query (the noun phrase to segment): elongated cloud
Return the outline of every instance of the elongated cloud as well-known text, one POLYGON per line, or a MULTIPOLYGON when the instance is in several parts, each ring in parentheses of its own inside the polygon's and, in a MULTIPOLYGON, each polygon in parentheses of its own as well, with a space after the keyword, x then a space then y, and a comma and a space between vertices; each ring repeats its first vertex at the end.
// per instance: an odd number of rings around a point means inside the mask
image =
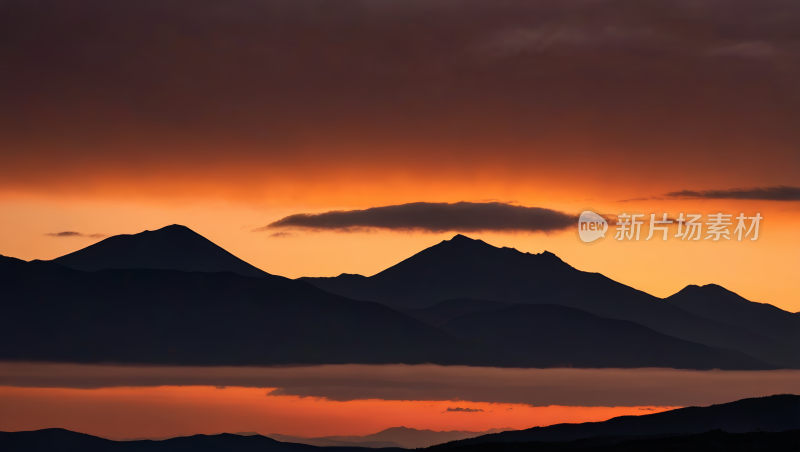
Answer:
POLYGON ((800 187, 784 186, 780 185, 771 187, 741 188, 721 190, 711 190, 699 191, 685 190, 667 193, 665 196, 676 198, 693 198, 716 199, 755 200, 782 201, 800 201, 800 187))
POLYGON ((86 234, 74 231, 64 231, 60 232, 50 233, 44 234, 51 237, 61 237, 59 238, 70 237, 93 238, 95 239, 107 237, 107 235, 98 233, 92 234, 86 234))
POLYGON ((333 211, 317 214, 295 214, 272 223, 255 231, 292 228, 314 230, 330 230, 342 232, 353 232, 374 229, 435 232, 457 231, 462 232, 491 231, 520 232, 551 232, 560 231, 576 224, 577 216, 554 210, 537 207, 527 207, 498 202, 475 203, 471 202, 439 203, 418 202, 406 204, 371 208, 363 210, 333 211))
POLYGON ((465 412, 469 413, 480 412, 484 412, 484 410, 483 409, 479 409, 465 408, 459 407, 451 408, 453 407, 449 407, 444 411, 447 412, 465 412))
POLYGON ((669 369, 512 369, 424 365, 391 365, 385 366, 347 365, 264 367, 180 367, 92 365, 0 362, 0 386, 39 388, 64 388, 87 389, 119 387, 192 386, 261 387, 272 396, 290 396, 324 398, 333 401, 381 399, 386 400, 446 400, 457 406, 472 403, 522 403, 534 406, 678 406, 707 405, 750 397, 800 392, 800 370, 759 371, 758 379, 749 371, 696 371, 669 369))

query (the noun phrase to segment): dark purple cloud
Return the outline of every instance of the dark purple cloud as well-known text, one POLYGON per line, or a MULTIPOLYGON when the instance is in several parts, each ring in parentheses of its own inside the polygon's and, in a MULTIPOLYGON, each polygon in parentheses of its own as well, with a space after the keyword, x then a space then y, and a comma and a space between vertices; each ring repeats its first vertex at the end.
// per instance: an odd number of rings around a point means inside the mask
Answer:
POLYGON ((452 408, 454 407, 449 407, 444 411, 447 412, 465 412, 469 413, 480 412, 484 412, 484 410, 482 409, 478 409, 466 408, 458 407, 452 408))
POLYGON ((288 216, 254 231, 265 231, 284 228, 293 228, 313 230, 329 230, 343 232, 361 231, 371 229, 382 229, 408 231, 443 232, 450 231, 466 232, 485 231, 524 232, 552 232, 564 230, 577 224, 577 216, 554 210, 537 207, 528 207, 498 202, 476 203, 472 202, 442 203, 419 202, 406 204, 371 208, 362 210, 334 211, 317 214, 297 214, 288 216))
POLYGON ((764 187, 744 188, 709 190, 700 191, 684 190, 667 193, 665 196, 673 198, 690 198, 713 199, 754 200, 781 201, 800 201, 800 187, 787 186, 779 185, 780 186, 764 187))

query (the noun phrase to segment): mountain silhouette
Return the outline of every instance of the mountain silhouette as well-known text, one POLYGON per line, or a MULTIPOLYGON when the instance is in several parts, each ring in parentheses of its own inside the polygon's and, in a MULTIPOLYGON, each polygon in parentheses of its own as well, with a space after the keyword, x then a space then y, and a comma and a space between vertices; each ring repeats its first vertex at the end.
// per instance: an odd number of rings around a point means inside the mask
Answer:
POLYGON ((361 441, 361 437, 352 437, 348 436, 320 437, 311 438, 277 434, 268 434, 264 436, 283 442, 288 443, 305 444, 320 447, 346 447, 373 448, 403 448, 400 444, 388 441, 361 441))
POLYGON ((317 451, 362 452, 367 449, 354 447, 322 448, 303 444, 285 443, 259 435, 246 436, 226 433, 214 435, 198 435, 179 437, 158 441, 150 440, 114 441, 56 428, 24 432, 0 432, 0 449, 4 452, 148 452, 218 452, 222 451, 241 452, 313 452, 317 451))
POLYGON ((752 302, 735 293, 715 284, 711 284, 703 286, 690 285, 665 300, 685 310, 704 317, 744 328, 770 338, 791 344, 800 350, 800 317, 769 304, 752 302))
POLYGON ((718 429, 732 433, 739 433, 759 431, 770 432, 778 432, 800 429, 800 395, 775 395, 767 397, 743 399, 738 401, 706 407, 687 407, 653 414, 638 416, 619 416, 603 422, 594 422, 578 424, 561 424, 487 435, 436 446, 432 449, 446 449, 468 444, 541 441, 569 441, 587 438, 609 436, 635 436, 669 434, 687 434, 700 433, 718 429))
POLYGON ((403 312, 410 316, 418 319, 433 326, 442 327, 454 318, 473 313, 489 311, 500 309, 515 305, 512 303, 483 300, 461 299, 441 301, 440 302, 428 308, 416 309, 404 309, 403 312))
POLYGON ((458 235, 424 250, 371 277, 348 275, 330 278, 300 278, 326 291, 355 299, 377 301, 400 310, 427 308, 443 300, 464 298, 526 304, 558 304, 580 309, 604 318, 633 321, 664 334, 713 347, 735 350, 767 363, 783 367, 800 368, 800 353, 791 345, 749 330, 694 314, 666 301, 612 280, 598 273, 583 272, 572 267, 550 252, 536 254, 524 253, 512 248, 498 248, 481 241, 458 235))
POLYGON ((327 437, 338 439, 353 438, 357 444, 364 444, 367 442, 389 442, 398 444, 405 448, 411 449, 428 447, 434 445, 462 439, 472 438, 486 434, 515 430, 510 428, 492 429, 483 432, 465 431, 435 431, 427 429, 416 429, 404 427, 392 427, 376 433, 359 437, 351 437, 347 436, 339 437, 327 437))
POLYGON ((54 262, 76 270, 95 271, 106 269, 165 269, 192 272, 231 272, 246 276, 263 277, 270 275, 240 259, 189 228, 181 225, 170 225, 154 231, 145 231, 137 234, 113 236, 82 249, 55 259, 54 262))
POLYGON ((502 362, 502 355, 479 358, 460 341, 439 330, 378 303, 351 300, 325 292, 308 284, 283 278, 251 278, 228 272, 216 273, 186 272, 171 270, 108 270, 84 272, 67 268, 53 262, 4 260, 0 261, 0 308, 5 319, 15 319, 0 328, 0 360, 90 363, 136 363, 202 365, 342 364, 429 363, 483 365, 502 362))
POLYGON ((596 368, 609 367, 622 368, 665 367, 691 369, 738 369, 748 365, 750 369, 769 369, 774 367, 735 352, 722 351, 706 346, 665 335, 631 321, 605 319, 581 310, 558 305, 542 304, 522 304, 504 308, 468 314, 449 321, 441 329, 455 337, 488 350, 502 350, 518 358, 521 366, 528 367, 565 367, 596 368))

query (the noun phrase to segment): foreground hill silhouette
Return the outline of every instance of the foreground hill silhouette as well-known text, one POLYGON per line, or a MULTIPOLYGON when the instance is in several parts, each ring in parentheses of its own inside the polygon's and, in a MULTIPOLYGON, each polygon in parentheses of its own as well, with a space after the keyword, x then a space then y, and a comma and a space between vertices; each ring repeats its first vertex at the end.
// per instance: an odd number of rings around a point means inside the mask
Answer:
MULTIPOLYGON (((616 417, 604 422, 566 424, 489 434, 433 446, 427 450, 467 451, 562 451, 584 449, 598 452, 613 451, 704 451, 749 450, 794 451, 800 443, 800 395, 776 395, 767 397, 746 399, 720 405, 684 408, 649 415, 616 417)), ((25 451, 30 452, 60 451, 67 452, 136 452, 140 451, 189 452, 222 451, 241 452, 260 451, 273 452, 305 452, 334 450, 342 452, 366 451, 370 449, 350 447, 325 448, 279 441, 258 435, 242 434, 197 435, 157 441, 149 440, 113 441, 60 429, 46 429, 37 431, 0 433, 0 450, 11 452, 25 451)), ((397 438, 397 428, 358 438, 397 438)), ((467 432, 429 432, 434 433, 471 433, 467 432)), ((425 435, 427 431, 416 431, 425 435)))
POLYGON ((642 416, 621 416, 602 422, 575 424, 562 424, 494 434, 434 446, 434 449, 445 449, 467 444, 542 441, 569 441, 587 438, 610 436, 640 436, 670 434, 689 434, 700 433, 718 429, 731 433, 739 433, 759 431, 778 432, 800 429, 800 395, 775 395, 767 397, 745 399, 733 402, 705 407, 691 407, 678 409, 642 416))
POLYGON ((767 363, 783 367, 800 368, 800 348, 745 328, 694 314, 669 302, 614 281, 598 273, 582 272, 568 265, 552 253, 530 254, 510 248, 498 248, 481 241, 458 235, 425 250, 371 277, 345 274, 334 278, 301 278, 324 290, 354 299, 376 301, 401 310, 427 308, 443 300, 464 298, 500 302, 536 304, 558 304, 583 310, 604 318, 633 321, 664 334, 713 347, 739 351, 767 363))
POLYGON ((206 272, 231 272, 246 276, 259 277, 270 275, 240 259, 189 228, 181 225, 170 225, 154 231, 146 231, 131 235, 116 235, 82 249, 58 258, 53 261, 73 269, 88 271, 96 271, 106 269, 163 269, 206 272))
MULTIPOLYGON (((245 436, 225 433, 216 435, 197 435, 185 437, 178 437, 160 441, 147 440, 131 441, 114 441, 56 428, 26 432, 0 432, 0 449, 4 452, 118 452, 146 452, 153 451, 176 452, 310 452, 318 451, 364 452, 370 449, 354 447, 325 448, 302 444, 286 443, 259 435, 245 436)), ((404 450, 402 449, 383 449, 387 450, 404 450)))
POLYGON ((1 308, 5 319, 14 319, 0 328, 0 360, 46 361, 86 363, 93 362, 217 365, 254 365, 308 363, 392 363, 487 364, 461 342, 441 331, 377 303, 351 300, 325 292, 307 284, 282 278, 252 278, 230 273, 192 273, 170 270, 108 270, 84 272, 67 268, 51 262, 2 259, 0 263, 1 308))
POLYGON ((707 452, 754 451, 787 452, 800 450, 800 429, 782 432, 756 432, 732 434, 719 430, 714 430, 705 433, 686 435, 676 435, 670 434, 626 437, 614 436, 595 437, 586 439, 562 442, 522 442, 463 444, 455 445, 447 449, 450 452, 555 452, 580 450, 590 452, 707 452))

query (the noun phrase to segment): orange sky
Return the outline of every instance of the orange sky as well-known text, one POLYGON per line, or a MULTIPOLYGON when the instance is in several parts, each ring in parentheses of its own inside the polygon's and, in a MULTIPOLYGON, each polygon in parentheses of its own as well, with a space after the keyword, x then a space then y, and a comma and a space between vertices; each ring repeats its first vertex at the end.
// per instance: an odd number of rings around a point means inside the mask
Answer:
MULTIPOLYGON (((185 225, 266 272, 293 278, 354 273, 372 275, 456 233, 375 231, 354 233, 296 231, 283 239, 251 231, 293 214, 367 208, 417 202, 501 201, 577 214, 585 210, 607 213, 760 213, 763 217, 759 241, 683 243, 679 240, 619 243, 612 236, 587 246, 573 230, 549 234, 479 232, 466 235, 527 252, 551 251, 576 268, 596 272, 659 297, 667 297, 689 284, 719 284, 753 301, 800 312, 800 201, 658 199, 668 192, 800 185, 800 110, 799 7, 776 0, 740 3, 651 1, 572 2, 515 0, 433 1, 429 0, 212 2, 140 0, 111 6, 106 0, 85 0, 80 7, 56 0, 10 2, 0 17, 0 61, 0 254, 25 259, 52 259, 92 244, 98 239, 46 235, 66 231, 103 235, 130 234, 174 224, 185 225)), ((607 419, 615 415, 644 413, 639 407, 531 407, 523 404, 451 401, 328 400, 314 397, 266 396, 268 389, 197 385, 87 389, 23 388, 0 385, 0 431, 58 427, 99 435, 121 437, 248 431, 302 435, 367 434, 398 425, 439 430, 518 427, 607 419), (453 406, 483 409, 476 413, 441 413, 453 406)), ((719 387, 712 378, 682 385, 711 393, 719 387)), ((747 386, 730 379, 727 388, 747 386)))
MULTIPOLYGON (((373 232, 369 233, 301 232, 287 238, 270 238, 268 233, 253 233, 253 229, 294 213, 325 211, 331 209, 364 207, 364 203, 346 198, 325 208, 298 206, 261 206, 235 201, 193 201, 165 203, 158 200, 144 201, 62 198, 55 195, 50 197, 5 197, 0 204, 5 219, 0 224, 0 254, 27 259, 51 259, 89 245, 97 239, 47 237, 46 233, 65 231, 112 234, 134 233, 175 223, 187 225, 243 259, 270 273, 291 277, 336 275, 343 272, 371 275, 429 246, 451 237, 454 233, 373 232)), ((496 246, 510 246, 528 252, 552 251, 578 269, 602 273, 616 280, 661 297, 669 296, 689 284, 719 284, 753 301, 770 303, 793 312, 800 311, 800 281, 794 276, 800 260, 796 250, 800 244, 795 225, 800 224, 800 206, 790 202, 708 200, 704 201, 650 201, 621 203, 605 200, 565 200, 563 195, 559 201, 545 202, 538 197, 527 203, 522 195, 516 197, 523 205, 547 207, 574 213, 590 208, 602 212, 666 212, 675 218, 681 211, 753 213, 757 211, 764 217, 758 242, 685 243, 673 238, 664 243, 659 241, 623 243, 607 240, 588 246, 578 240, 574 231, 548 234, 508 233, 469 233, 471 237, 483 239, 496 246)), ((628 197, 645 193, 630 191, 628 197)))
POLYGON ((386 401, 373 399, 340 402, 310 397, 284 396, 266 396, 274 388, 251 388, 229 387, 222 389, 206 386, 134 388, 78 389, 49 389, 0 387, 0 431, 18 431, 57 427, 111 438, 156 437, 187 434, 253 431, 264 434, 277 433, 299 436, 365 435, 391 427, 403 426, 416 429, 481 431, 499 427, 526 428, 565 422, 587 422, 604 420, 614 416, 647 414, 670 408, 666 407, 567 407, 559 406, 535 407, 519 404, 452 401, 386 401), (484 412, 444 412, 448 408, 458 407, 476 409, 484 412))

